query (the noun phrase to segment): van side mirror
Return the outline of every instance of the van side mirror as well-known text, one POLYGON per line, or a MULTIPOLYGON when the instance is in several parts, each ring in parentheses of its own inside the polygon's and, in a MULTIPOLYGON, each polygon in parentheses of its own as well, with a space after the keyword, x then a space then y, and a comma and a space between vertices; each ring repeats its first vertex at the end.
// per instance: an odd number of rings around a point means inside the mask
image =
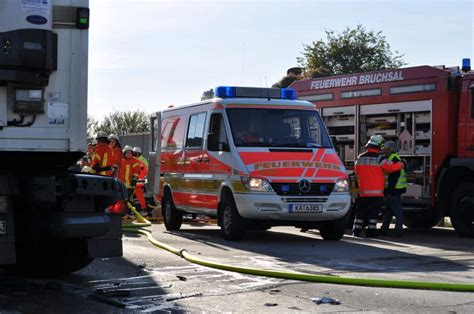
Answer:
POLYGON ((230 150, 228 143, 219 143, 218 134, 214 133, 209 133, 207 139, 207 146, 209 151, 222 151, 229 152, 230 150))

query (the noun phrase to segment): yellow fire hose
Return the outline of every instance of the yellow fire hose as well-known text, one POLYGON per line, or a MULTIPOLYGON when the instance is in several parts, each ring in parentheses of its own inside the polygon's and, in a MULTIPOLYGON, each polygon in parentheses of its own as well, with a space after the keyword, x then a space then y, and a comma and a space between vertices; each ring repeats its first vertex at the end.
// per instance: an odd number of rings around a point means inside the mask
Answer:
POLYGON ((143 227, 151 226, 151 223, 146 219, 129 203, 130 209, 134 212, 137 218, 137 222, 126 224, 123 225, 123 231, 129 233, 140 234, 146 236, 149 242, 155 246, 181 257, 189 262, 212 268, 241 273, 254 275, 293 280, 323 283, 347 285, 390 288, 452 291, 461 292, 474 292, 474 284, 462 283, 427 282, 421 281, 394 280, 359 278, 342 277, 326 275, 319 275, 296 272, 292 272, 268 269, 263 269, 248 267, 236 266, 214 262, 199 258, 192 255, 184 249, 180 250, 159 241, 154 238, 150 231, 140 229, 143 227))

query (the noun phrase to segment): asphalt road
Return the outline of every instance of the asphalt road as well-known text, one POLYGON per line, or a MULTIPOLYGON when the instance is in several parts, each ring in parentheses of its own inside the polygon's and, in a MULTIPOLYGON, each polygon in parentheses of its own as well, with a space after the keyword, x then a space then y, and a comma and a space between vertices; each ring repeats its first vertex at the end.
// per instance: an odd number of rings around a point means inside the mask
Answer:
MULTIPOLYGON (((31 312, 43 313, 54 312, 78 313, 163 312, 275 312, 279 313, 302 312, 358 312, 363 311, 382 312, 474 313, 474 293, 463 293, 348 286, 302 282, 238 274, 194 265, 170 253, 153 247, 142 236, 124 235, 124 258, 98 259, 81 271, 66 277, 57 279, 21 279, 12 277, 0 272, 0 313, 31 312), (311 299, 325 297, 339 300, 341 304, 317 304, 311 299), (103 291, 101 301, 93 299, 98 290, 103 291)), ((404 238, 357 239, 347 235, 339 242, 323 241, 316 230, 301 234, 298 229, 286 227, 273 228, 269 231, 250 232, 242 242, 228 242, 222 239, 216 226, 201 224, 183 225, 181 232, 167 233, 162 225, 154 225, 151 229, 156 238, 177 248, 184 248, 194 255, 211 260, 231 264, 338 276, 474 283, 474 240, 456 237, 452 230, 439 228, 426 231, 406 230, 404 238)))

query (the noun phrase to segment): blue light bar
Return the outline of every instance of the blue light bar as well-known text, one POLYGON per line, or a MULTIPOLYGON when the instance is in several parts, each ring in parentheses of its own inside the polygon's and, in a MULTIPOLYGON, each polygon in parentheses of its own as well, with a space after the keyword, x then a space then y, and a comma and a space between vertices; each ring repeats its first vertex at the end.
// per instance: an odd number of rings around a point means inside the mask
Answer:
POLYGON ((215 97, 222 98, 232 98, 236 96, 236 87, 226 86, 220 86, 215 89, 215 97))
POLYGON ((297 99, 297 95, 296 90, 288 88, 282 88, 281 91, 281 99, 284 99, 293 100, 297 99))
POLYGON ((469 72, 471 70, 471 66, 470 59, 468 58, 463 58, 462 61, 462 71, 465 72, 469 72))

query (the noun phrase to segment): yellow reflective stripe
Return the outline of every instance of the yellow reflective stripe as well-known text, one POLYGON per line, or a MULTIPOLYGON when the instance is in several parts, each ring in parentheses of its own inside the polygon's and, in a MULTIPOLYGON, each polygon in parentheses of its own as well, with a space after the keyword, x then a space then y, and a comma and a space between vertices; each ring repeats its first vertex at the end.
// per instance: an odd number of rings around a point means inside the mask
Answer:
POLYGON ((106 167, 107 165, 108 157, 108 153, 105 153, 104 156, 104 158, 102 163, 102 167, 106 167))
POLYGON ((133 168, 134 167, 141 165, 140 163, 137 163, 133 164, 133 168))
MULTIPOLYGON (((104 155, 104 158, 102 162, 102 167, 106 167, 107 165, 108 158, 108 154, 106 152, 104 155)), ((108 173, 105 171, 103 171, 99 174, 105 175, 108 173)))
POLYGON ((130 165, 128 164, 126 165, 125 174, 125 184, 128 185, 130 184, 129 177, 130 169, 130 165))
POLYGON ((98 159, 100 162, 101 158, 100 155, 95 153, 93 156, 93 159, 98 159))
MULTIPOLYGON (((407 184, 406 173, 404 169, 401 169, 400 171, 400 175, 398 179, 396 184, 395 189, 402 189, 407 188, 407 184)), ((401 163, 401 157, 396 153, 392 153, 389 157, 388 159, 392 161, 394 158, 398 158, 400 161, 401 163)))

